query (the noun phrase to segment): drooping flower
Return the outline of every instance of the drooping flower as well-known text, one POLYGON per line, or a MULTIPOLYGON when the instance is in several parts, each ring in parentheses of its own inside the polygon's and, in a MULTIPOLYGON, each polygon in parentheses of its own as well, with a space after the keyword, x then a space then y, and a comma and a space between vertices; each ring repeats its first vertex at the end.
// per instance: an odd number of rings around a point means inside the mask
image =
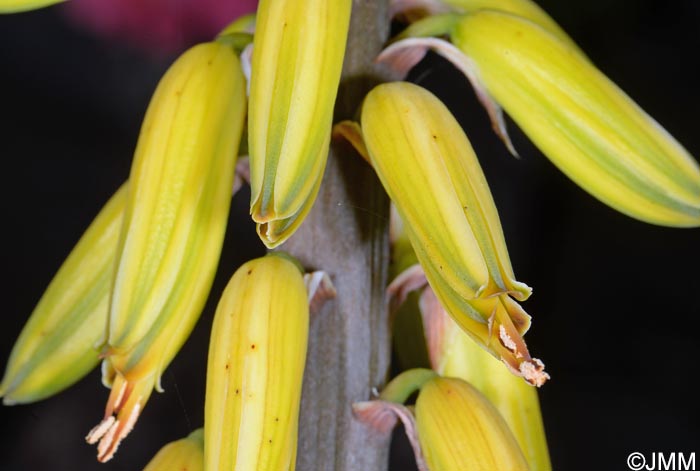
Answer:
POLYGON ((105 462, 111 458, 120 442, 130 431, 154 388, 159 389, 160 376, 189 335, 203 308, 216 270, 228 217, 236 158, 246 109, 245 84, 239 61, 231 47, 213 42, 195 46, 183 54, 169 69, 157 87, 145 117, 132 166, 121 234, 116 257, 116 271, 111 294, 108 326, 104 349, 103 382, 112 388, 103 421, 88 434, 87 441, 98 444, 98 459, 105 462))
POLYGON ((532 471, 551 471, 552 468, 536 389, 511 373, 505 366, 480 346, 455 323, 440 304, 427 282, 413 250, 403 229, 403 224, 395 210, 391 213, 391 240, 392 244, 390 272, 395 277, 388 290, 394 318, 393 327, 393 341, 397 357, 404 362, 403 368, 415 368, 429 365, 438 375, 463 379, 483 394, 498 410, 516 439, 532 471))
POLYGON ((530 319, 514 299, 526 300, 532 290, 528 286, 515 280, 497 211, 481 168, 466 136, 450 112, 434 95, 418 86, 403 82, 378 85, 368 94, 362 108, 361 129, 369 159, 404 223, 404 228, 429 283, 443 306, 459 326, 480 344, 530 383, 540 385, 548 378, 539 360, 531 358, 522 337, 529 327, 530 319))

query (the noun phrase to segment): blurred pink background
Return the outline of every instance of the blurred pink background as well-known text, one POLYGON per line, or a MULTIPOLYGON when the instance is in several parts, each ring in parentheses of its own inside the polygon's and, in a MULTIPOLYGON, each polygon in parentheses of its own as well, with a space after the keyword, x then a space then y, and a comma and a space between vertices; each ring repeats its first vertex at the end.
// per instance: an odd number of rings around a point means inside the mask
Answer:
POLYGON ((254 12, 257 6, 257 0, 72 0, 64 4, 69 17, 79 24, 106 38, 124 41, 133 46, 158 54, 178 51, 198 41, 205 40, 214 36, 230 22, 241 15, 254 12))

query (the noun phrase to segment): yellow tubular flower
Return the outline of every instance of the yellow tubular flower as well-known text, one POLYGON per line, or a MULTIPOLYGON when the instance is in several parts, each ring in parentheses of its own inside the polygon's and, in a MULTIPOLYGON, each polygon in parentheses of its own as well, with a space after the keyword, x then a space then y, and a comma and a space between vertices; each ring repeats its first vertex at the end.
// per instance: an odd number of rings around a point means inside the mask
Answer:
POLYGON ((99 361, 97 345, 104 335, 107 318, 109 291, 114 269, 115 256, 126 198, 126 184, 109 201, 88 228, 52 280, 27 322, 13 348, 0 389, 4 404, 28 403, 46 398, 61 391, 80 379, 96 366, 99 361))
POLYGON ((299 267, 283 254, 274 253, 246 263, 234 274, 224 292, 217 308, 212 329, 208 361, 205 409, 205 470, 245 470, 270 471, 293 470, 295 465, 298 420, 308 335, 309 307, 305 285, 299 267))
POLYGON ((60 3, 65 0, 0 0, 0 14, 5 13, 17 13, 41 8, 55 4, 60 3))
POLYGON ((104 461, 110 459, 119 443, 130 431, 154 387, 159 388, 160 376, 188 336, 204 306, 217 266, 228 216, 235 163, 245 112, 245 84, 239 61, 231 48, 218 43, 204 43, 191 48, 174 63, 161 80, 148 108, 133 161, 121 235, 117 253, 117 268, 112 290, 102 381, 113 388, 101 423, 91 431, 86 440, 92 444, 100 440, 97 459, 104 461))
POLYGON ((251 85, 249 111, 249 149, 251 169, 251 214, 258 227, 259 236, 269 249, 283 243, 301 223, 314 202, 326 164, 334 106, 344 55, 352 0, 311 0, 300 2, 289 0, 261 0, 258 10, 252 60, 251 85))
POLYGON ((460 470, 479 471, 525 471, 530 470, 516 441, 498 412, 481 393, 460 379, 436 377, 425 383, 421 388, 415 407, 416 420, 418 435, 424 457, 429 469, 439 471, 456 471, 460 470))
POLYGON ((601 201, 630 216, 654 224, 682 227, 700 227, 700 167, 681 145, 584 57, 566 43, 530 22, 508 14, 484 11, 465 16, 455 24, 451 40, 474 64, 477 78, 547 157, 575 182, 601 201))
POLYGON ((158 452, 148 464, 143 471, 201 471, 204 469, 203 464, 203 429, 200 428, 191 433, 188 437, 169 443, 160 450, 158 452))
POLYGON ((405 229, 428 280, 444 307, 460 326, 486 348, 533 384, 542 384, 547 378, 540 361, 531 358, 521 337, 529 326, 529 317, 510 296, 523 301, 529 296, 531 289, 514 278, 498 215, 484 176, 465 134, 444 105, 428 91, 410 83, 397 82, 378 86, 367 95, 362 110, 362 131, 372 164, 404 223, 405 229))

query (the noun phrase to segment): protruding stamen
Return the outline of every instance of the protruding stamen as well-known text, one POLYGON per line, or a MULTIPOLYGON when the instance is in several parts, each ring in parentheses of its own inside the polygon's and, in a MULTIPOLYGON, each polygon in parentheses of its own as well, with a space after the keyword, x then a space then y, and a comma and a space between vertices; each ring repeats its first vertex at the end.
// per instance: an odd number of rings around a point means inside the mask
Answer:
POLYGON ((97 426, 93 427, 85 438, 87 443, 92 445, 98 442, 107 432, 115 421, 116 419, 113 415, 109 415, 109 416, 103 419, 97 426))
POLYGON ((522 357, 522 354, 518 351, 515 343, 506 331, 503 325, 501 325, 499 331, 499 337, 504 346, 514 354, 518 358, 522 357))
POLYGON ((115 420, 100 441, 97 447, 98 455, 98 461, 103 462, 103 463, 111 459, 115 452, 108 453, 114 441, 115 434, 120 427, 120 422, 117 420, 115 420))
POLYGON ((520 372, 524 379, 535 386, 540 387, 551 377, 544 370, 544 365, 538 358, 532 358, 532 361, 525 361, 520 364, 520 372))

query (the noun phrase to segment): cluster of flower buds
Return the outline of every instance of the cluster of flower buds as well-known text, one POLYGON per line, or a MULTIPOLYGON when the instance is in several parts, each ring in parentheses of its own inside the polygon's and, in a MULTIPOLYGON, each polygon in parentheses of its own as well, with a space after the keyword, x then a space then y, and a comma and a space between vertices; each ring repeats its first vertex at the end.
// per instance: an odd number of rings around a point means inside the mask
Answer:
POLYGON ((245 80, 238 57, 231 47, 218 41, 193 46, 174 63, 160 81, 145 116, 129 179, 100 213, 52 281, 16 343, 0 389, 6 403, 29 402, 48 397, 85 376, 102 357, 103 383, 112 389, 102 421, 88 434, 87 441, 98 444, 98 459, 105 462, 113 456, 121 440, 128 435, 154 388, 160 390, 160 377, 191 332, 204 307, 218 263, 228 217, 236 159, 246 111, 245 80))
MULTIPOLYGON (((510 373, 522 376, 531 384, 540 386, 548 377, 540 361, 530 357, 521 336, 529 328, 529 318, 516 302, 527 299, 531 290, 514 279, 495 206, 468 141, 445 107, 426 91, 409 84, 394 83, 377 86, 364 100, 360 125, 342 122, 337 128, 374 167, 392 201, 393 281, 388 290, 394 315, 394 345, 405 366, 430 366, 436 373, 410 371, 394 379, 376 401, 355 404, 356 417, 386 431, 400 418, 414 447, 419 469, 509 469, 552 470, 536 390, 510 373), (421 385, 414 410, 400 405, 421 385)), ((444 56, 466 75, 488 112, 494 128, 511 152, 515 153, 504 124, 502 108, 564 173, 594 196, 623 213, 649 223, 680 227, 700 226, 700 171, 696 160, 595 67, 572 40, 540 7, 528 0, 398 0, 392 3, 393 13, 413 22, 378 58, 405 73, 431 49, 444 56), (452 43, 433 36, 449 37, 452 43)))
MULTIPOLYGON (((364 100, 360 126, 343 123, 336 129, 366 154, 392 200, 393 281, 388 290, 393 308, 412 309, 414 325, 418 318, 422 339, 401 331, 404 337, 395 339, 396 348, 415 349, 416 344, 425 343, 432 368, 441 375, 462 379, 432 379, 421 392, 414 413, 407 409, 402 410, 385 401, 402 402, 408 397, 405 382, 413 373, 394 380, 376 402, 359 404, 355 410, 360 419, 373 424, 377 417, 393 417, 388 411, 405 421, 417 420, 417 427, 406 427, 414 436, 417 461, 428 469, 551 469, 536 390, 526 383, 539 386, 549 378, 539 360, 531 357, 522 338, 529 326, 529 318, 516 301, 528 298, 531 289, 514 278, 497 212, 484 176, 465 134, 444 105, 429 92, 410 83, 398 82, 377 86, 364 100), (465 412, 455 413, 455 400, 467 410, 489 411, 482 415, 465 412), (444 427, 447 417, 455 418, 454 430, 444 427), (418 297, 409 295, 414 290, 422 291, 418 297), (438 413, 444 405, 445 418, 438 413)), ((416 380, 407 382, 412 389, 416 380)))
MULTIPOLYGON (((134 425, 164 371, 192 331, 209 294, 223 244, 239 147, 247 117, 251 216, 263 244, 273 249, 292 236, 312 207, 324 173, 351 12, 352 0, 261 0, 257 14, 232 23, 215 41, 192 46, 173 63, 158 85, 145 116, 128 182, 107 203, 54 278, 23 330, 13 350, 0 388, 5 404, 32 402, 53 395, 83 377, 102 359, 103 382, 111 391, 102 421, 87 436, 88 443, 97 443, 99 461, 108 461, 134 425)), ((364 98, 359 123, 341 122, 334 131, 348 139, 372 166, 393 203, 393 281, 387 290, 393 310, 404 309, 416 333, 395 340, 400 358, 409 358, 401 345, 424 344, 429 369, 412 369, 396 377, 375 401, 355 404, 356 417, 386 432, 403 420, 421 470, 551 470, 536 389, 550 379, 541 361, 531 356, 523 339, 531 320, 520 305, 532 290, 515 278, 495 203, 468 138, 443 103, 428 91, 404 81, 378 85, 364 98), (419 389, 414 409, 403 405, 419 389)), ((391 11, 413 23, 377 58, 405 72, 432 49, 448 58, 470 79, 503 141, 515 153, 502 120, 504 109, 552 162, 595 197, 629 216, 655 224, 683 227, 700 226, 700 168, 692 156, 593 65, 560 27, 531 0, 395 0, 391 11)), ((294 469, 310 310, 314 293, 296 260, 279 252, 245 263, 232 277, 219 302, 212 330, 208 362, 204 428, 163 448, 145 469, 274 470, 294 469)), ((0 13, 49 5, 57 0, 0 0, 0 13)))
POLYGON ((390 272, 394 280, 388 288, 393 314, 394 347, 402 369, 430 366, 433 371, 444 377, 462 379, 478 390, 499 412, 517 441, 532 471, 546 471, 552 469, 536 389, 520 379, 463 331, 446 312, 429 286, 403 228, 402 222, 396 211, 392 211, 391 222, 392 261, 390 272))

